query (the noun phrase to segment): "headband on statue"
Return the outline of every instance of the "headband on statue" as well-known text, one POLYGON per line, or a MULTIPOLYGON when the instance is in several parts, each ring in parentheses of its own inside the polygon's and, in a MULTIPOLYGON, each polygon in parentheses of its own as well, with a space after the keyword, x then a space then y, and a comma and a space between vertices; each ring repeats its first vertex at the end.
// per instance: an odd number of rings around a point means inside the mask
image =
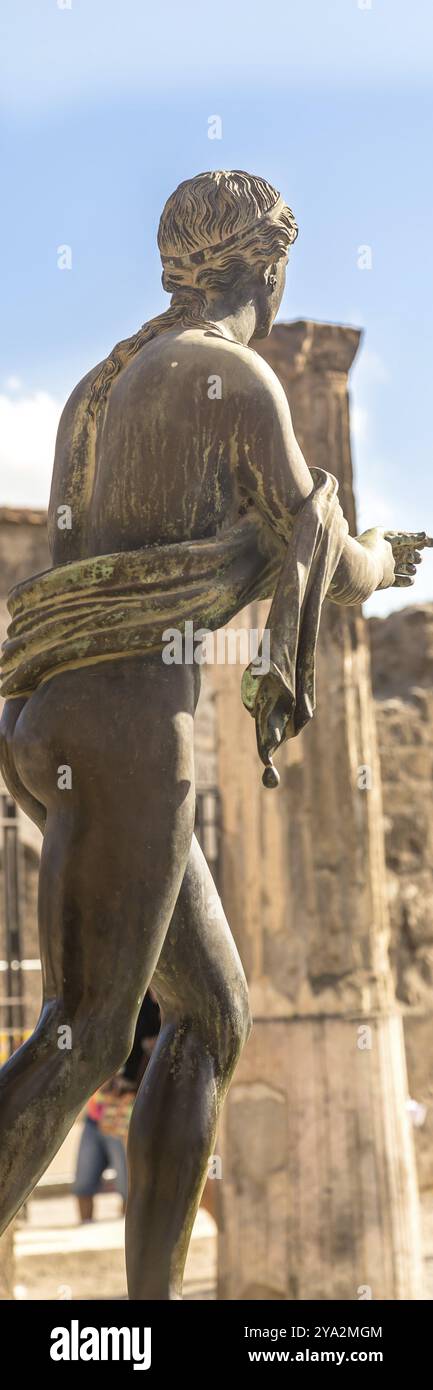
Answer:
POLYGON ((279 195, 273 207, 265 213, 255 217, 248 226, 228 237, 223 240, 207 244, 202 249, 177 257, 161 253, 161 260, 164 267, 181 270, 191 268, 199 267, 213 257, 216 257, 233 247, 242 246, 243 241, 247 239, 253 231, 269 222, 273 223, 277 222, 286 206, 284 199, 279 195))

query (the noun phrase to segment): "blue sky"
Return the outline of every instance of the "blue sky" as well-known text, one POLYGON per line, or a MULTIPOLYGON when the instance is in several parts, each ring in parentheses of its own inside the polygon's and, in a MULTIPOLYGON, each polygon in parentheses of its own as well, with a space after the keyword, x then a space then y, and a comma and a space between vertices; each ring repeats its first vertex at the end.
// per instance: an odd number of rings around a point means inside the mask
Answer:
MULTIPOLYGON (((46 505, 55 429, 61 406, 78 378, 120 339, 169 302, 161 289, 155 230, 163 201, 181 179, 208 167, 242 167, 264 175, 284 193, 299 221, 300 235, 292 254, 281 318, 309 317, 355 324, 365 329, 364 344, 352 374, 353 441, 360 523, 433 529, 432 442, 432 283, 433 201, 431 171, 433 87, 433 9, 428 0, 315 0, 276 0, 268 8, 254 0, 152 4, 150 0, 76 0, 64 8, 54 0, 3 0, 1 27, 4 209, 0 234, 4 276, 0 374, 0 503, 46 505), (66 243, 72 248, 72 270, 58 270, 57 247, 66 243), (358 269, 358 246, 372 246, 372 270, 358 269), (221 115, 222 140, 208 139, 208 117, 221 115)), ((429 555, 410 598, 433 599, 433 554, 429 555)), ((385 594, 372 601, 375 612, 386 613, 401 596, 385 594)))

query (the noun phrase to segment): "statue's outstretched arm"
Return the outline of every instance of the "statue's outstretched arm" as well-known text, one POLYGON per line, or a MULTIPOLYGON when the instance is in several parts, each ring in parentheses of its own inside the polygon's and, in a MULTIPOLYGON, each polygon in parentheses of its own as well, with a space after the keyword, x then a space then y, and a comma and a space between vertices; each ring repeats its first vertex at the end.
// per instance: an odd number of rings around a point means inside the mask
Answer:
MULTIPOLYGON (((289 540, 294 516, 313 490, 313 479, 295 435, 287 398, 275 374, 268 367, 260 381, 260 392, 252 393, 246 404, 245 445, 239 464, 239 481, 271 528, 284 540, 289 540)), ((337 603, 350 605, 365 601, 378 589, 413 584, 417 565, 421 559, 421 550, 432 543, 424 533, 385 532, 383 528, 375 527, 357 537, 348 536, 327 596, 337 603)))
POLYGON ((427 536, 425 532, 393 532, 378 528, 372 528, 355 539, 348 537, 339 563, 328 591, 328 597, 339 604, 352 604, 366 600, 375 590, 391 587, 408 587, 414 584, 416 569, 422 558, 421 549, 433 546, 433 540, 427 536), (383 561, 383 571, 382 578, 372 586, 369 592, 363 592, 363 568, 358 555, 362 548, 366 558, 365 579, 369 579, 369 570, 376 564, 380 575, 381 556, 383 561))

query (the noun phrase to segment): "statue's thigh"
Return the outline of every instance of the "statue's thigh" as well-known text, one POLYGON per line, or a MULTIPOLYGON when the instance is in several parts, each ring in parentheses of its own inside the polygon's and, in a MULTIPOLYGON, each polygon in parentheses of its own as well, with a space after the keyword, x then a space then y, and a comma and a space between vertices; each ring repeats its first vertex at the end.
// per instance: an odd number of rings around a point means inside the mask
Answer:
POLYGON ((87 993, 97 1005, 104 1004, 106 990, 114 991, 119 1001, 133 994, 139 1002, 152 977, 165 939, 188 852, 191 826, 186 807, 184 827, 180 808, 170 815, 165 803, 159 806, 156 794, 151 808, 133 821, 125 811, 123 821, 108 785, 101 787, 103 815, 81 805, 77 813, 69 804, 48 811, 42 850, 39 885, 39 937, 47 994, 59 994, 67 987, 73 1009, 87 993))
POLYGON ((227 1017, 236 1003, 247 998, 247 985, 241 961, 210 871, 197 840, 194 835, 182 884, 152 984, 164 1012, 177 1014, 186 1012, 204 1023, 208 1032, 218 1027, 221 1016, 227 1017))

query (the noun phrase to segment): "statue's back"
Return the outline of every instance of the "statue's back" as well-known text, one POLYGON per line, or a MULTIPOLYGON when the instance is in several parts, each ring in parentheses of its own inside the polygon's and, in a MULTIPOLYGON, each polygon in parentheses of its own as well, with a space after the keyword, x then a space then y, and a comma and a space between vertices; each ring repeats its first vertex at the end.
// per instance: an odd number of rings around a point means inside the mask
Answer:
POLYGON ((124 367, 110 387, 106 404, 100 408, 94 425, 88 409, 93 382, 99 367, 85 377, 69 399, 59 427, 49 513, 49 527, 54 565, 79 556, 140 548, 147 544, 206 537, 235 520, 242 506, 236 468, 243 402, 254 389, 255 365, 261 373, 261 362, 251 351, 201 329, 163 333, 149 343, 124 367), (65 505, 71 508, 71 528, 57 525, 65 505))

